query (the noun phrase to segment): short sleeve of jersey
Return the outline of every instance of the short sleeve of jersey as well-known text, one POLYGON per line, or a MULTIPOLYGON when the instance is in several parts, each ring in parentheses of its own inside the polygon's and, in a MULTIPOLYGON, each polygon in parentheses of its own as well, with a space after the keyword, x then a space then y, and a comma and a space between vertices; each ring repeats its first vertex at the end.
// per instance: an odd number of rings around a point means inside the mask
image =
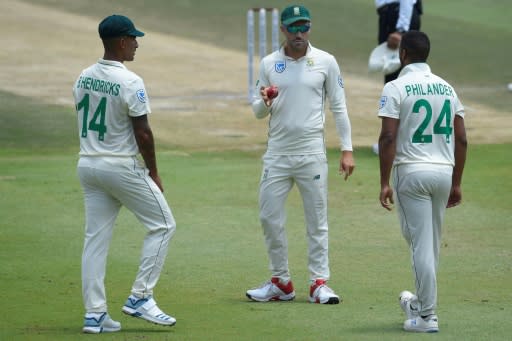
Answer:
POLYGON ((457 115, 463 118, 465 117, 465 110, 459 98, 457 97, 456 96, 456 101, 454 105, 455 113, 455 115, 457 115))
POLYGON ((137 77, 137 78, 127 81, 126 87, 126 91, 123 95, 126 103, 128 107, 128 115, 132 117, 136 117, 151 113, 149 102, 149 99, 147 95, 143 80, 137 77))
POLYGON ((378 114, 379 117, 387 117, 397 119, 399 119, 400 109, 400 95, 398 90, 392 83, 388 83, 384 86, 379 103, 379 107, 378 114))

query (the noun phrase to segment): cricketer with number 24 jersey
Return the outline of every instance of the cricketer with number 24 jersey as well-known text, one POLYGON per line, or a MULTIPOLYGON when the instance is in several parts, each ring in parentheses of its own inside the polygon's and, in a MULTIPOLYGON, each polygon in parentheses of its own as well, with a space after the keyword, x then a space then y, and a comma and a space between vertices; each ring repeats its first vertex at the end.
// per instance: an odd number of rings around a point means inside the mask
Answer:
POLYGON ((378 116, 399 119, 401 128, 398 133, 396 145, 396 154, 393 165, 408 163, 428 163, 454 165, 454 154, 453 125, 455 114, 464 117, 464 109, 453 88, 445 81, 432 73, 429 66, 425 63, 414 63, 406 66, 401 72, 397 79, 386 84, 383 89, 379 109, 378 116))

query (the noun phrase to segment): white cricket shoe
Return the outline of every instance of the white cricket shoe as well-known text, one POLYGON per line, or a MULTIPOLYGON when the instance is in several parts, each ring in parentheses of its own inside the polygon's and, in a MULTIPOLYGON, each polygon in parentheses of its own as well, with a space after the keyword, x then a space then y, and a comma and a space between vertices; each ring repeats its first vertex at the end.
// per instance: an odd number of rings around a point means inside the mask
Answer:
POLYGON ((84 318, 84 322, 83 333, 90 333, 95 334, 111 332, 116 332, 121 330, 121 324, 118 322, 111 319, 107 312, 101 313, 86 313, 84 318))
POLYGON ((420 316, 411 319, 407 319, 404 323, 403 328, 405 331, 414 332, 418 332, 433 333, 439 331, 438 323, 438 319, 436 315, 431 315, 424 319, 420 316))
POLYGON ((272 277, 271 280, 265 283, 259 287, 251 290, 247 290, 246 295, 251 300, 260 302, 277 301, 289 301, 295 299, 295 293, 292 281, 288 281, 287 283, 282 283, 278 277, 272 277))
POLYGON ((399 301, 401 309, 403 310, 406 315, 407 319, 412 319, 418 316, 419 316, 419 312, 411 306, 411 301, 413 301, 417 300, 417 296, 413 294, 409 291, 402 291, 399 295, 399 301))
POLYGON ((155 324, 166 326, 172 326, 176 324, 176 319, 160 310, 152 296, 145 298, 140 299, 132 295, 130 295, 122 309, 123 312, 128 315, 146 320, 155 324))
POLYGON ((339 296, 335 294, 333 290, 326 285, 326 281, 322 279, 316 279, 310 287, 310 291, 309 300, 311 303, 328 304, 339 304, 340 300, 339 296))

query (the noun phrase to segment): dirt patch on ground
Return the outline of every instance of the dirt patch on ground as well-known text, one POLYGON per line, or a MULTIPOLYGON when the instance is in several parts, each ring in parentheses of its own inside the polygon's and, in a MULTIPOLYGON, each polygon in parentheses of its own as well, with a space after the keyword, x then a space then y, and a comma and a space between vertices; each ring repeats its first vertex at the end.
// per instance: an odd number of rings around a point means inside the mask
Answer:
MULTIPOLYGON (((265 144, 267 120, 255 120, 247 101, 247 56, 242 52, 218 48, 212 45, 144 30, 148 34, 140 40, 135 62, 126 64, 129 68, 143 77, 150 97, 153 113, 150 119, 155 134, 160 141, 173 146, 177 149, 196 150, 247 149, 263 149, 265 144)), ((96 28, 101 17, 96 20, 18 1, 11 1, 0 13, 0 28, 3 34, 3 42, 0 54, 0 89, 15 94, 37 98, 48 103, 73 106, 71 92, 72 84, 82 69, 95 62, 103 52, 96 28)), ((382 84, 374 79, 345 73, 346 92, 355 146, 371 145, 377 138, 380 122, 376 117, 377 104, 382 84)), ((466 100, 468 135, 471 143, 489 143, 512 142, 512 121, 510 112, 498 112, 466 100)), ((329 146, 336 146, 338 141, 330 112, 327 116, 327 142, 329 146)))

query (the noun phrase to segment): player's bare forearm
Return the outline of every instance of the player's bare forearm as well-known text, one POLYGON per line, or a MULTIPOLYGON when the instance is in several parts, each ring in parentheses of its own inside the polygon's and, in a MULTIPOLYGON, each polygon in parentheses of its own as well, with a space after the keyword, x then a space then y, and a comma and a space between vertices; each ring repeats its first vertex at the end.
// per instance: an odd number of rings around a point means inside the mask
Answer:
POLYGON ((379 138, 379 149, 380 171, 380 178, 381 188, 384 186, 388 186, 392 167, 395 156, 396 150, 396 136, 398 129, 398 125, 399 121, 395 119, 387 118, 382 118, 382 125, 381 132, 379 138))
POLYGON ((147 140, 139 144, 139 150, 149 171, 149 175, 156 175, 158 174, 158 170, 156 166, 156 162, 155 147, 154 143, 149 141, 149 139, 147 139, 147 140))
POLYGON ((381 189, 379 199, 381 206, 388 210, 392 210, 393 198, 393 191, 389 185, 393 162, 395 157, 396 149, 396 138, 399 120, 388 118, 382 118, 382 126, 379 138, 379 150, 380 172, 380 179, 381 189))
POLYGON ((453 170, 452 179, 452 185, 447 205, 447 208, 454 207, 460 204, 462 200, 462 193, 461 186, 462 176, 466 160, 467 144, 464 122, 463 118, 459 116, 456 116, 454 122, 455 146, 454 156, 455 160, 455 165, 453 170))
POLYGON ((463 118, 457 115, 454 120, 455 147, 454 150, 455 165, 453 170, 452 181, 452 186, 461 186, 461 181, 466 159, 467 147, 467 141, 464 122, 463 118))
POLYGON ((155 147, 153 135, 147 119, 147 114, 142 116, 132 118, 132 122, 134 131, 134 135, 141 155, 149 171, 149 175, 153 178, 158 177, 158 174, 156 158, 155 147))
POLYGON ((380 173, 380 181, 381 187, 384 186, 389 185, 389 181, 390 179, 392 166, 394 158, 394 152, 390 150, 392 147, 386 147, 379 139, 379 151, 380 173))
POLYGON ((381 189, 379 199, 381 206, 388 210, 391 210, 393 202, 393 192, 391 188, 389 183, 391 173, 392 165, 394 158, 394 143, 389 144, 386 140, 386 137, 379 138, 379 148, 380 170, 380 179, 381 189))

